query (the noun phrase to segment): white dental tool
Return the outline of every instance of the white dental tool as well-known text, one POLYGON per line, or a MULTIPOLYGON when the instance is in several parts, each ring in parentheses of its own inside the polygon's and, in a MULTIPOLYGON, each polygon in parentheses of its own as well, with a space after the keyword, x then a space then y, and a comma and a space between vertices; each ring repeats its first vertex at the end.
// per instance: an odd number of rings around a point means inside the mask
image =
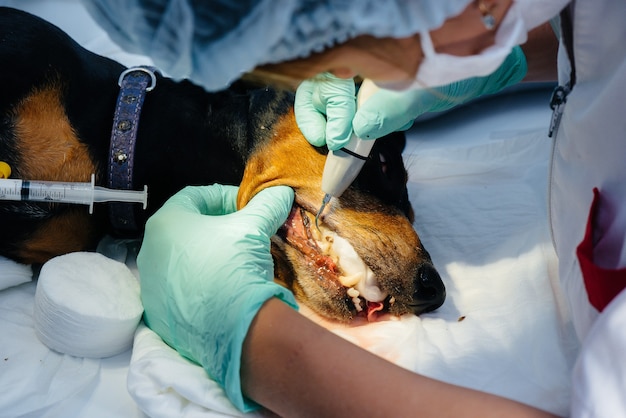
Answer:
MULTIPOLYGON (((350 186, 361 170, 376 140, 363 140, 352 133, 351 137, 347 145, 340 149, 335 151, 329 151, 325 164, 322 179, 322 190, 325 194, 322 204, 315 218, 316 226, 320 216, 332 197, 338 197, 350 186)), ((379 89, 370 79, 364 79, 359 89, 357 96, 357 108, 361 105, 374 93, 379 89)))
POLYGON ((121 202, 142 203, 145 210, 147 206, 147 185, 143 191, 110 189, 95 185, 95 175, 91 174, 91 182, 72 182, 38 181, 18 179, 10 179, 0 178, 0 200, 17 201, 29 201, 55 203, 65 203, 89 205, 89 213, 93 213, 93 203, 114 201, 121 202))

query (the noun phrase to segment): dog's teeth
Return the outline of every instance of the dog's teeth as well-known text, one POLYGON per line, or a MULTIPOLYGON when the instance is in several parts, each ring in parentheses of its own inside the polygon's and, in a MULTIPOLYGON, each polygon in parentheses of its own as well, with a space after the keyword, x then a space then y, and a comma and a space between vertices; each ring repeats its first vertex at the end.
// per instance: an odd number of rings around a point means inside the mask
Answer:
POLYGON ((361 312, 363 309, 361 305, 361 299, 359 298, 360 294, 357 290, 351 287, 347 289, 347 295, 352 298, 352 301, 354 305, 357 312, 361 312))
POLYGON ((339 276, 339 280, 341 284, 345 287, 346 287, 350 288, 358 293, 358 291, 352 287, 357 284, 361 278, 361 274, 352 274, 354 275, 346 276, 339 276))

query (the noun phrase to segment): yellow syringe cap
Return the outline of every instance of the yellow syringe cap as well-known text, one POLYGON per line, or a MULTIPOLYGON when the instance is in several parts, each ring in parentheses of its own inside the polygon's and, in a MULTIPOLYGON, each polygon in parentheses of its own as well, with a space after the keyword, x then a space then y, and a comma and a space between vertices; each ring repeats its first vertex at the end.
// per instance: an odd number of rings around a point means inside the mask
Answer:
POLYGON ((2 161, 0 161, 0 178, 5 179, 10 177, 11 171, 11 167, 6 162, 2 161))

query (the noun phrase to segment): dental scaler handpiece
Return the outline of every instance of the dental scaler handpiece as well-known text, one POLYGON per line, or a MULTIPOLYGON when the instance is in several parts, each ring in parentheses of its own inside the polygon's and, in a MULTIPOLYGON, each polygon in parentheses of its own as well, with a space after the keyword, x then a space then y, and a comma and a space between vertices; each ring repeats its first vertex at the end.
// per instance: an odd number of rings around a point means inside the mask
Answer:
MULTIPOLYGON (((318 220, 326 206, 333 197, 339 197, 352 183, 358 175, 367 159, 372 148, 375 142, 372 138, 363 140, 353 133, 347 145, 340 149, 335 151, 329 151, 325 164, 322 179, 322 190, 325 194, 322 204, 315 218, 316 225, 318 225, 318 220)), ((371 80, 365 79, 362 83, 357 95, 357 108, 365 102, 378 88, 371 80)))

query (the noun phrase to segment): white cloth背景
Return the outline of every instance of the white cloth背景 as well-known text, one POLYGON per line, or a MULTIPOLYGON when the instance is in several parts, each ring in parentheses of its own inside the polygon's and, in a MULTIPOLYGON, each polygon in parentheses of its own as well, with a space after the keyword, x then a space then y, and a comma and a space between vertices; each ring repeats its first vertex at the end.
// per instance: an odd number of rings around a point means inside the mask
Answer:
POLYGON ((18 263, 5 257, 0 256, 0 290, 1 290, 31 281, 33 277, 33 272, 31 266, 18 263))

